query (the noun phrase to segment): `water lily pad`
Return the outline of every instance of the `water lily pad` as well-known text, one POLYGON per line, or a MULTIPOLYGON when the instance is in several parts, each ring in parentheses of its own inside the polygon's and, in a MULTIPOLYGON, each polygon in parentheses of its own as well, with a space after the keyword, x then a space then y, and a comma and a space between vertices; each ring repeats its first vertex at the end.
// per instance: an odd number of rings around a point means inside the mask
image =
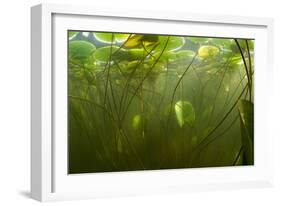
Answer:
POLYGON ((181 50, 176 53, 177 58, 189 58, 192 57, 190 58, 194 57, 195 53, 194 51, 190 50, 181 50))
POLYGON ((117 42, 123 42, 127 40, 130 35, 131 34, 123 34, 119 33, 121 34, 114 34, 114 37, 117 42))
POLYGON ((202 58, 206 58, 213 57, 219 53, 219 49, 218 47, 209 45, 210 46, 204 45, 206 46, 201 46, 198 51, 198 56, 202 58))
POLYGON ((110 57, 110 55, 112 60, 117 57, 116 55, 118 54, 114 54, 116 51, 121 52, 122 48, 121 50, 120 47, 116 46, 106 46, 104 47, 99 48, 95 51, 94 56, 95 60, 103 62, 105 62, 109 61, 110 57))
POLYGON ((127 60, 139 60, 143 58, 144 54, 144 50, 142 49, 132 49, 128 50, 128 51, 130 55, 129 54, 129 59, 127 60))
POLYGON ((88 42, 84 41, 71 41, 69 44, 69 58, 74 60, 85 61, 90 57, 91 57, 94 52, 96 49, 96 47, 92 44, 88 42))
POLYGON ((209 42, 210 42, 215 45, 221 48, 228 49, 230 49, 232 44, 235 44, 235 41, 232 39, 228 39, 214 38, 210 38, 209 42))
POLYGON ((159 57, 159 61, 167 61, 171 62, 176 60, 177 58, 177 56, 175 52, 171 51, 167 51, 161 54, 161 53, 162 52, 158 51, 154 53, 153 56, 158 59, 159 57), (159 56, 161 55, 160 59, 159 56))
POLYGON ((194 43, 205 43, 209 41, 210 39, 211 38, 199 37, 188 37, 186 38, 194 43))
POLYGON ((137 48, 145 47, 147 49, 149 47, 154 45, 158 43, 159 39, 157 35, 143 34, 135 34, 131 36, 130 39, 128 39, 124 45, 125 48, 134 48, 139 47, 137 48))
POLYGON ((182 37, 170 36, 170 39, 168 36, 160 36, 159 39, 159 44, 155 49, 155 51, 159 51, 161 52, 165 47, 165 51, 172 51, 179 50, 185 43, 185 39, 182 37), (169 40, 167 44, 166 49, 165 46, 168 39, 169 38, 169 40))
POLYGON ((112 33, 98 32, 99 33, 94 33, 95 38, 99 41, 104 43, 108 43, 109 44, 113 41, 114 44, 114 34, 112 33))
POLYGON ((188 101, 184 101, 180 100, 181 101, 176 102, 175 107, 174 106, 175 110, 176 116, 179 126, 182 127, 187 123, 191 126, 194 124, 195 120, 195 112, 192 104, 188 101))

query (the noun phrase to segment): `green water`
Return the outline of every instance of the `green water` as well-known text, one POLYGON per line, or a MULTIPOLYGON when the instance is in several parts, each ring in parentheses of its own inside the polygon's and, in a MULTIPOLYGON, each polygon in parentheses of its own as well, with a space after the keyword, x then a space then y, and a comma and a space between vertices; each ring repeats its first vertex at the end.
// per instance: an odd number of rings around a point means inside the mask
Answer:
POLYGON ((254 63, 254 40, 240 39, 156 35, 69 31, 68 38, 68 145, 69 174, 80 173, 141 170, 208 167, 250 165, 254 164, 253 133, 253 85, 254 63))

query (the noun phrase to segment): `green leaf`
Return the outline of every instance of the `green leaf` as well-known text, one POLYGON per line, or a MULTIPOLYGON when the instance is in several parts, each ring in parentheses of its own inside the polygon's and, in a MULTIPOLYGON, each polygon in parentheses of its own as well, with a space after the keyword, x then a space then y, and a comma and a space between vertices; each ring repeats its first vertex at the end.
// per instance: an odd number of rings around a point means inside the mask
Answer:
POLYGON ((132 120, 132 127, 137 130, 138 129, 140 129, 142 124, 142 119, 141 115, 137 114, 139 115, 135 115, 132 120))
MULTIPOLYGON (((118 50, 120 51, 122 51, 118 49, 121 47, 115 46, 106 46, 104 47, 99 48, 95 51, 94 56, 94 58, 98 61, 107 62, 110 58, 111 55, 118 50)), ((116 54, 114 58, 113 59, 113 55, 111 58, 112 60, 117 57, 116 56, 116 54)))
POLYGON ((179 100, 181 101, 176 102, 175 107, 175 111, 177 120, 180 127, 183 127, 187 122, 191 127, 194 123, 195 119, 195 113, 194 109, 192 105, 189 101, 185 101, 179 100))
POLYGON ((185 43, 185 39, 182 37, 170 36, 169 40, 167 44, 166 49, 165 46, 168 39, 168 36, 159 36, 159 44, 155 49, 155 51, 160 51, 160 52, 165 48, 165 51, 172 51, 179 50, 185 43))
POLYGON ((123 42, 127 40, 127 38, 131 35, 129 34, 123 34, 119 33, 121 34, 114 34, 114 37, 117 42, 123 42))
POLYGON ((235 43, 233 39, 229 39, 215 38, 210 38, 209 41, 209 43, 217 46, 221 48, 228 49, 230 49, 232 44, 236 44, 235 43))
POLYGON ((176 53, 177 58, 190 58, 194 57, 195 53, 194 51, 190 50, 181 50, 176 53))
POLYGON ((199 37, 188 37, 186 38, 194 43, 204 43, 209 41, 210 39, 211 38, 199 37))
POLYGON ((144 54, 144 50, 142 49, 129 49, 131 50, 127 50, 129 55, 127 60, 130 61, 135 60, 139 60, 143 58, 144 54))
POLYGON ((198 51, 198 56, 202 58, 207 58, 216 56, 219 52, 219 48, 215 46, 213 46, 209 45, 211 46, 204 45, 206 46, 201 46, 198 51))
POLYGON ((177 58, 176 53, 172 51, 167 51, 161 54, 161 52, 159 51, 156 52, 152 55, 156 58, 159 58, 159 62, 160 61, 164 61, 163 60, 171 62, 176 60, 177 58), (161 55, 160 59, 159 57, 161 55))
POLYGON ((254 157, 254 152, 253 145, 254 141, 253 137, 254 133, 254 107, 253 103, 247 100, 240 100, 238 104, 239 114, 240 120, 241 136, 241 140, 243 148, 243 160, 244 164, 251 165, 253 165, 254 157))
POLYGON ((82 41, 71 41, 69 44, 69 58, 76 60, 82 61, 86 61, 89 57, 91 57, 93 53, 96 49, 96 47, 92 44, 90 42, 82 41))
POLYGON ((94 35, 97 40, 101 42, 111 44, 109 43, 114 43, 114 38, 113 33, 97 32, 98 33, 94 33, 94 35))

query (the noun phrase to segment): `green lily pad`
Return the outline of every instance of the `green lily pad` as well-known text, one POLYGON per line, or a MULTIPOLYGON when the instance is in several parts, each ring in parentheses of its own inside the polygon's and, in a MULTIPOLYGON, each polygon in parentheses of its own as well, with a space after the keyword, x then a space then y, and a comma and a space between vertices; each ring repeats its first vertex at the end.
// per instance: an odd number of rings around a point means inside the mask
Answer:
POLYGON ((177 120, 180 127, 183 127, 187 122, 191 127, 194 124, 195 120, 195 112, 192 104, 188 101, 184 101, 180 100, 181 101, 176 102, 175 107, 175 111, 177 120))
POLYGON ((208 47, 206 44, 205 46, 201 46, 198 51, 198 56, 202 58, 207 58, 216 56, 219 52, 219 48, 215 46, 208 45, 208 47))
POLYGON ((122 52, 122 48, 121 50, 120 47, 116 46, 107 46, 99 48, 95 51, 94 56, 95 60, 103 62, 105 62, 109 61, 111 55, 111 59, 114 60, 116 57, 117 59, 117 54, 114 52, 118 51, 119 52, 117 53, 122 52))
POLYGON ((179 50, 185 43, 185 39, 182 37, 170 36, 169 40, 167 44, 166 49, 165 46, 168 39, 168 36, 159 36, 159 43, 157 47, 156 46, 155 51, 160 51, 161 53, 164 48, 165 48, 165 51, 172 51, 179 50))
POLYGON ((95 38, 99 41, 101 42, 111 44, 109 43, 114 43, 114 34, 112 33, 100 32, 96 32, 98 33, 94 33, 95 38))
POLYGON ((130 61, 135 60, 139 60, 143 58, 144 54, 144 50, 142 49, 129 49, 131 50, 127 50, 130 55, 129 54, 129 59, 126 60, 132 60, 130 61))
POLYGON ((171 62, 176 60, 177 58, 177 57, 176 53, 172 51, 168 51, 161 53, 163 52, 158 51, 156 52, 152 55, 156 58, 159 58, 159 61, 167 61, 171 62), (159 56, 159 55, 161 55, 160 59, 159 56), (161 54, 162 53, 162 56, 161 54))
POLYGON ((114 37, 117 42, 123 42, 127 40, 130 35, 131 34, 123 34, 119 33, 121 34, 114 34, 114 37))
POLYGON ((192 57, 190 58, 194 57, 195 53, 194 51, 190 50, 181 50, 176 53, 177 58, 183 59, 184 58, 189 58, 192 57))
POLYGON ((75 60, 81 61, 81 62, 85 61, 90 57, 91 57, 94 52, 96 49, 96 47, 92 44, 90 42, 82 41, 71 41, 69 44, 69 58, 75 60))
POLYGON ((194 43, 205 43, 209 41, 210 39, 211 38, 199 37, 188 37, 186 38, 194 43))

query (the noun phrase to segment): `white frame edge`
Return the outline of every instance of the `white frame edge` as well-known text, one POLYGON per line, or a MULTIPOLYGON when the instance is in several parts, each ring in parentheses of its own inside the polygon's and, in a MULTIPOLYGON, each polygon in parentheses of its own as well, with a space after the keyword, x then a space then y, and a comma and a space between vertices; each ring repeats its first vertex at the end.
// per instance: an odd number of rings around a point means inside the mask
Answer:
MULTIPOLYGON (((52 109, 49 105, 52 100, 52 76, 52 14, 64 14, 105 16, 123 18, 157 19, 162 20, 188 21, 197 22, 228 24, 253 25, 263 26, 267 27, 268 35, 268 68, 269 72, 273 77, 273 20, 269 18, 233 16, 193 14, 187 13, 176 13, 170 14, 158 12, 131 10, 111 10, 108 8, 97 8, 78 6, 51 4, 40 4, 31 8, 31 197, 36 200, 43 201, 61 199, 66 199, 67 197, 57 197, 51 192, 52 188, 52 136, 52 109)), ((263 182, 262 186, 268 186, 273 185, 273 174, 267 182, 263 182)), ((233 186, 233 188, 238 188, 238 186, 233 186)), ((251 185, 256 187, 256 184, 251 185)), ((215 188, 220 188, 219 185, 215 188)))

